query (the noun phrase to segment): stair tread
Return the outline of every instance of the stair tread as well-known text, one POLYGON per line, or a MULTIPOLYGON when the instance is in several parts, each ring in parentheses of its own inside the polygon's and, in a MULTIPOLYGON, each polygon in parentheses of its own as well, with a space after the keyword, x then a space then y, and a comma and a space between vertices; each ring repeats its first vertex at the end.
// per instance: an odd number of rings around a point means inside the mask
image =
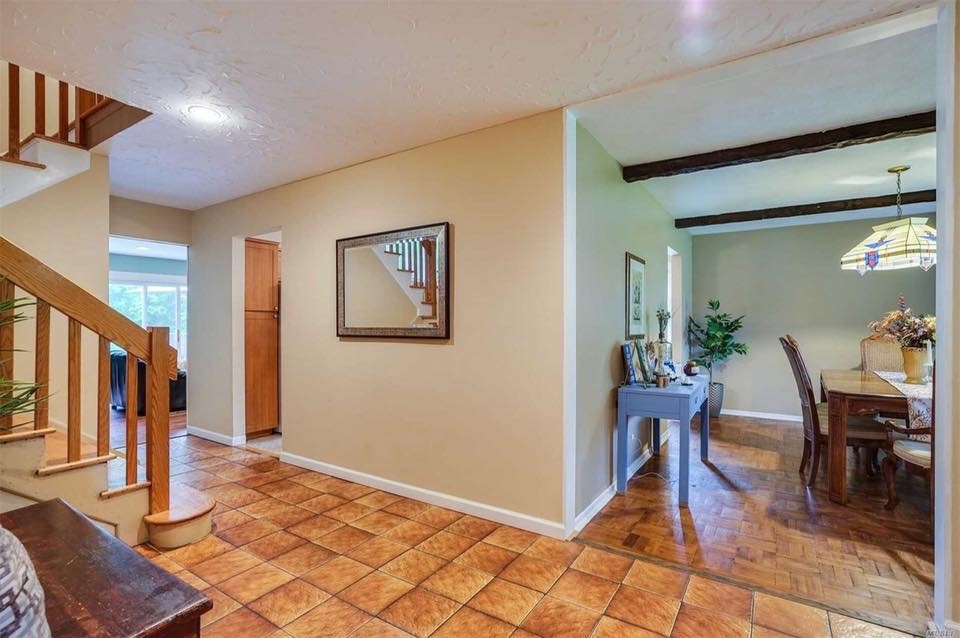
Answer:
POLYGON ((99 495, 101 499, 107 499, 129 493, 146 489, 150 487, 151 483, 148 481, 142 481, 129 485, 124 485, 111 488, 101 491, 99 495))
POLYGON ((211 497, 185 485, 177 483, 170 483, 170 509, 153 514, 146 515, 143 520, 149 524, 160 525, 171 525, 186 522, 200 517, 212 511, 217 503, 211 497))
POLYGON ((45 428, 47 429, 35 430, 32 429, 28 430, 15 431, 0 435, 0 444, 9 442, 41 437, 47 436, 56 432, 55 428, 45 428))
POLYGON ((105 455, 85 458, 75 461, 45 466, 37 470, 37 476, 47 476, 58 473, 107 463, 117 457, 113 454, 107 454, 105 455))
POLYGON ((46 165, 17 158, 12 158, 5 155, 0 156, 0 161, 15 164, 29 168, 32 168, 40 170, 44 170, 47 168, 46 165))

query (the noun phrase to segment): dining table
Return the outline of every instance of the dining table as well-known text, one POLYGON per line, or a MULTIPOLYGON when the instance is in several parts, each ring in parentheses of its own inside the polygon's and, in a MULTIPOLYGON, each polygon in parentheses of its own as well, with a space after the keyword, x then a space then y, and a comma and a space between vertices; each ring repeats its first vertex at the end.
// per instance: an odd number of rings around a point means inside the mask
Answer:
POLYGON ((903 392, 873 371, 823 369, 820 376, 822 401, 827 402, 830 422, 828 441, 828 494, 831 501, 840 504, 847 504, 847 420, 850 415, 880 414, 892 418, 906 418, 908 414, 908 398, 903 392))

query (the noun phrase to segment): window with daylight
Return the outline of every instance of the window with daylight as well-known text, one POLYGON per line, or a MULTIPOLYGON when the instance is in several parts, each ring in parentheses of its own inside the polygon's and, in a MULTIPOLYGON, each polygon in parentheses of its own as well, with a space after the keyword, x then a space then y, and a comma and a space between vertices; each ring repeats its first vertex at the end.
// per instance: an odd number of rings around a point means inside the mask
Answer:
MULTIPOLYGON (((187 310, 188 288, 185 277, 180 276, 111 272, 109 284, 109 305, 142 327, 157 326, 170 328, 170 345, 178 350, 178 359, 181 363, 187 360, 187 310)), ((112 349, 119 350, 117 346, 111 345, 112 349)))

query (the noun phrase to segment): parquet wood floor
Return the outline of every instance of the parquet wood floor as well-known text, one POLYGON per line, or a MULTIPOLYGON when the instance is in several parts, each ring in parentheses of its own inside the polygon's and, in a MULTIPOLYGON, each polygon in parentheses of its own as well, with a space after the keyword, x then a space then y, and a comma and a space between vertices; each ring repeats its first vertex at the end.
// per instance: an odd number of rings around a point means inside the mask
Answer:
POLYGON ((852 616, 920 634, 932 616, 933 551, 928 488, 923 479, 898 473, 897 489, 902 502, 894 512, 884 510, 885 494, 882 477, 868 478, 851 451, 848 463, 850 497, 847 507, 829 502, 823 472, 814 488, 806 489, 798 473, 803 434, 798 423, 726 417, 711 422, 710 463, 699 462, 699 437, 691 436, 690 507, 681 511, 677 504, 678 440, 675 423, 659 457, 652 458, 629 483, 626 495, 615 497, 581 532, 579 540, 753 587, 813 602, 852 616), (669 482, 654 476, 640 476, 647 472, 661 473, 669 482))

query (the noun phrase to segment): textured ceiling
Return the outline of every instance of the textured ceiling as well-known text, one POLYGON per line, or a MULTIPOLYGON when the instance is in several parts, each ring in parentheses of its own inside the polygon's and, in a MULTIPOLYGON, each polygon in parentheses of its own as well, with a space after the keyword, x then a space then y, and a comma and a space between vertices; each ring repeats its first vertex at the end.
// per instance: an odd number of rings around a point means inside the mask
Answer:
POLYGON ((749 67, 746 60, 734 64, 744 70, 730 73, 723 80, 698 83, 667 82, 572 107, 579 120, 621 164, 628 165, 717 150, 935 109, 936 101, 936 26, 928 26, 857 46, 830 51, 780 64, 749 67))
POLYGON ((913 0, 793 0, 789 2, 713 0, 673 2, 220 2, 29 2, 3 0, 0 57, 151 110, 156 115, 117 136, 109 149, 113 192, 121 196, 192 209, 504 121, 628 89, 644 83, 862 23, 926 3, 913 0), (185 119, 182 109, 193 102, 213 105, 228 115, 224 123, 204 126, 185 119))

